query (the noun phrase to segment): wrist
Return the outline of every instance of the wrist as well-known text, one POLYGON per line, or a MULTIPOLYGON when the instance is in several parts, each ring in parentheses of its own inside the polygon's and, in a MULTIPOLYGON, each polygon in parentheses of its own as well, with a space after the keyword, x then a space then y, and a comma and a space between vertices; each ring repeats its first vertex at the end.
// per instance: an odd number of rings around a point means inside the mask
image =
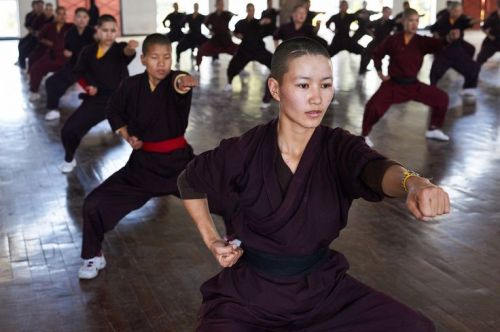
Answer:
POLYGON ((411 192, 421 187, 426 187, 432 184, 429 179, 422 177, 418 175, 414 175, 409 177, 406 181, 406 192, 411 192))

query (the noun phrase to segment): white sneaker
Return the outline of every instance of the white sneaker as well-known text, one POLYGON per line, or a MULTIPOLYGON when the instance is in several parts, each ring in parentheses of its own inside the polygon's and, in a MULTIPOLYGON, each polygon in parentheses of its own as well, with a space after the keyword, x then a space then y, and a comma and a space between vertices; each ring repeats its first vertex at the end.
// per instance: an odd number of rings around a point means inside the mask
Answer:
POLYGON ((83 264, 80 268, 78 272, 78 277, 81 279, 91 279, 95 278, 98 274, 99 270, 100 270, 104 269, 106 265, 106 261, 105 260, 104 255, 101 254, 101 256, 97 256, 90 259, 84 259, 83 264))
POLYGON ((223 89, 224 92, 232 92, 232 85, 228 83, 228 84, 225 85, 223 89))
POLYGON ((475 88, 465 88, 467 89, 463 89, 461 93, 462 96, 470 97, 474 97, 474 99, 477 95, 477 89, 475 88))
POLYGON ((438 129, 434 129, 432 130, 428 130, 425 135, 426 138, 431 139, 442 141, 449 141, 450 139, 448 135, 444 134, 442 130, 438 129))
POLYGON ((71 162, 67 162, 65 161, 61 164, 59 168, 62 173, 69 173, 75 168, 77 164, 75 159, 74 158, 71 162))
POLYGON ((39 100, 41 97, 39 93, 31 92, 30 91, 29 100, 29 101, 33 102, 39 100))
POLYGON ((374 145, 373 141, 368 137, 370 136, 364 136, 365 143, 370 147, 370 148, 374 146, 374 145))
POLYGON ((49 121, 59 119, 60 117, 60 112, 57 110, 50 110, 45 116, 45 120, 49 121))
POLYGON ((262 102, 260 106, 260 109, 266 109, 270 108, 271 104, 271 103, 262 102))

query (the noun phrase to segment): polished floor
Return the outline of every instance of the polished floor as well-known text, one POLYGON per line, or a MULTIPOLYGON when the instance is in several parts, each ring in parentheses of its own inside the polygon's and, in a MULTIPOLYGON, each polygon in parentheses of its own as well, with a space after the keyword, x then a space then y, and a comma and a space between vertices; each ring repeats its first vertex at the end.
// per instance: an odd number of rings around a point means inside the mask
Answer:
MULTIPOLYGON (((62 175, 57 168, 63 157, 59 134, 62 123, 77 105, 76 92, 70 92, 62 100, 63 119, 55 122, 45 122, 43 102, 30 103, 27 98, 27 81, 13 64, 17 55, 15 42, 0 42, 0 101, 0 274, 0 331, 192 331, 196 324, 200 284, 219 270, 177 198, 169 197, 152 200, 141 209, 130 214, 106 238, 104 246, 109 265, 94 281, 78 281, 77 274, 81 242, 81 206, 86 194, 126 162, 130 148, 109 131, 107 123, 100 124, 86 137, 77 155, 78 167, 68 176, 62 175)), ((458 96, 462 78, 450 71, 440 84, 449 92, 452 104, 447 117, 445 130, 453 139, 448 143, 425 140, 424 135, 428 112, 425 106, 413 102, 393 107, 372 132, 376 149, 428 177, 448 190, 452 200, 452 214, 424 224, 411 218, 405 209, 403 201, 389 200, 376 204, 358 200, 352 207, 348 226, 332 246, 346 255, 351 264, 351 275, 421 311, 432 319, 440 331, 500 332, 500 108, 500 52, 483 67, 477 102, 473 103, 458 96)), ((265 111, 259 110, 262 82, 267 72, 261 65, 252 63, 246 68, 250 76, 235 79, 233 94, 222 92, 229 57, 222 55, 220 66, 213 66, 206 58, 201 67, 200 86, 194 94, 188 137, 197 153, 212 148, 224 137, 237 135, 276 116, 277 104, 265 111)), ((360 133, 363 105, 378 87, 379 81, 372 69, 363 80, 356 79, 359 56, 342 53, 333 60, 337 105, 332 106, 324 121, 328 125, 341 126, 355 133, 360 133)), ((421 73, 421 79, 428 81, 430 57, 421 73)), ((192 69, 187 52, 182 60, 181 69, 192 69)), ((131 73, 139 73, 142 69, 137 59, 131 65, 131 73)), ((477 44, 482 36, 471 34, 470 38, 477 44)))

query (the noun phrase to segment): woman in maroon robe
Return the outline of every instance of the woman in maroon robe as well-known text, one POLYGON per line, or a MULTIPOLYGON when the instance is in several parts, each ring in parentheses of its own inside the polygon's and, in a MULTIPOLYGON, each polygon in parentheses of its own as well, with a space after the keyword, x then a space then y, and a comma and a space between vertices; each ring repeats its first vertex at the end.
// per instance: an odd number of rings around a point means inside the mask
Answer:
POLYGON ((280 103, 280 118, 254 128, 241 136, 221 141, 220 146, 193 159, 178 179, 179 188, 186 207, 197 226, 206 245, 224 269, 201 286, 203 300, 198 331, 435 331, 432 322, 424 316, 389 297, 366 286, 347 274, 348 264, 344 256, 328 247, 346 224, 351 200, 361 197, 373 201, 381 200, 384 196, 407 197, 407 206, 417 219, 426 219, 449 212, 449 195, 428 180, 408 171, 397 163, 389 160, 367 146, 363 139, 339 128, 334 129, 319 125, 333 97, 332 65, 327 49, 309 38, 295 38, 282 43, 275 52, 268 84, 273 97, 280 103), (226 238, 219 236, 209 212, 221 214, 225 220, 226 238))

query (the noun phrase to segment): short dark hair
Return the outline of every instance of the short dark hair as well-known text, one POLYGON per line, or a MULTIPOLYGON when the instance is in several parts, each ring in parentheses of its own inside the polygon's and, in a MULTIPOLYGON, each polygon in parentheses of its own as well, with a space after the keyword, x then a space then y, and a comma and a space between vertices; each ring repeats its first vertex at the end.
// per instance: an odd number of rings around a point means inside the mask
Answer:
POLYGON ((166 36, 162 34, 158 33, 155 33, 148 35, 143 42, 142 47, 142 52, 145 56, 152 45, 164 45, 171 46, 171 42, 170 39, 166 36))
POLYGON ((413 15, 419 16, 418 12, 415 9, 411 8, 407 8, 409 9, 405 9, 403 13, 403 19, 409 18, 411 16, 415 16, 413 15))
POLYGON ((276 49, 272 58, 271 69, 271 73, 270 75, 280 83, 284 75, 288 70, 288 63, 292 60, 307 55, 320 55, 325 57, 330 60, 330 56, 326 48, 324 47, 318 42, 312 39, 305 37, 297 37, 288 40, 280 44, 276 49))
POLYGON ((111 15, 107 14, 104 14, 99 17, 97 21, 97 26, 100 27, 105 23, 108 22, 112 22, 117 23, 117 21, 115 17, 111 15))
POLYGON ((297 9, 301 8, 304 8, 306 10, 308 9, 303 5, 305 4, 299 4, 293 7, 293 11, 291 12, 295 12, 297 9))
POLYGON ((66 8, 63 6, 57 6, 55 10, 56 13, 62 10, 65 11, 66 11, 66 8))
POLYGON ((89 16, 90 16, 89 12, 86 8, 82 7, 77 7, 79 8, 76 8, 74 13, 75 15, 75 17, 78 13, 82 12, 88 15, 89 16))

